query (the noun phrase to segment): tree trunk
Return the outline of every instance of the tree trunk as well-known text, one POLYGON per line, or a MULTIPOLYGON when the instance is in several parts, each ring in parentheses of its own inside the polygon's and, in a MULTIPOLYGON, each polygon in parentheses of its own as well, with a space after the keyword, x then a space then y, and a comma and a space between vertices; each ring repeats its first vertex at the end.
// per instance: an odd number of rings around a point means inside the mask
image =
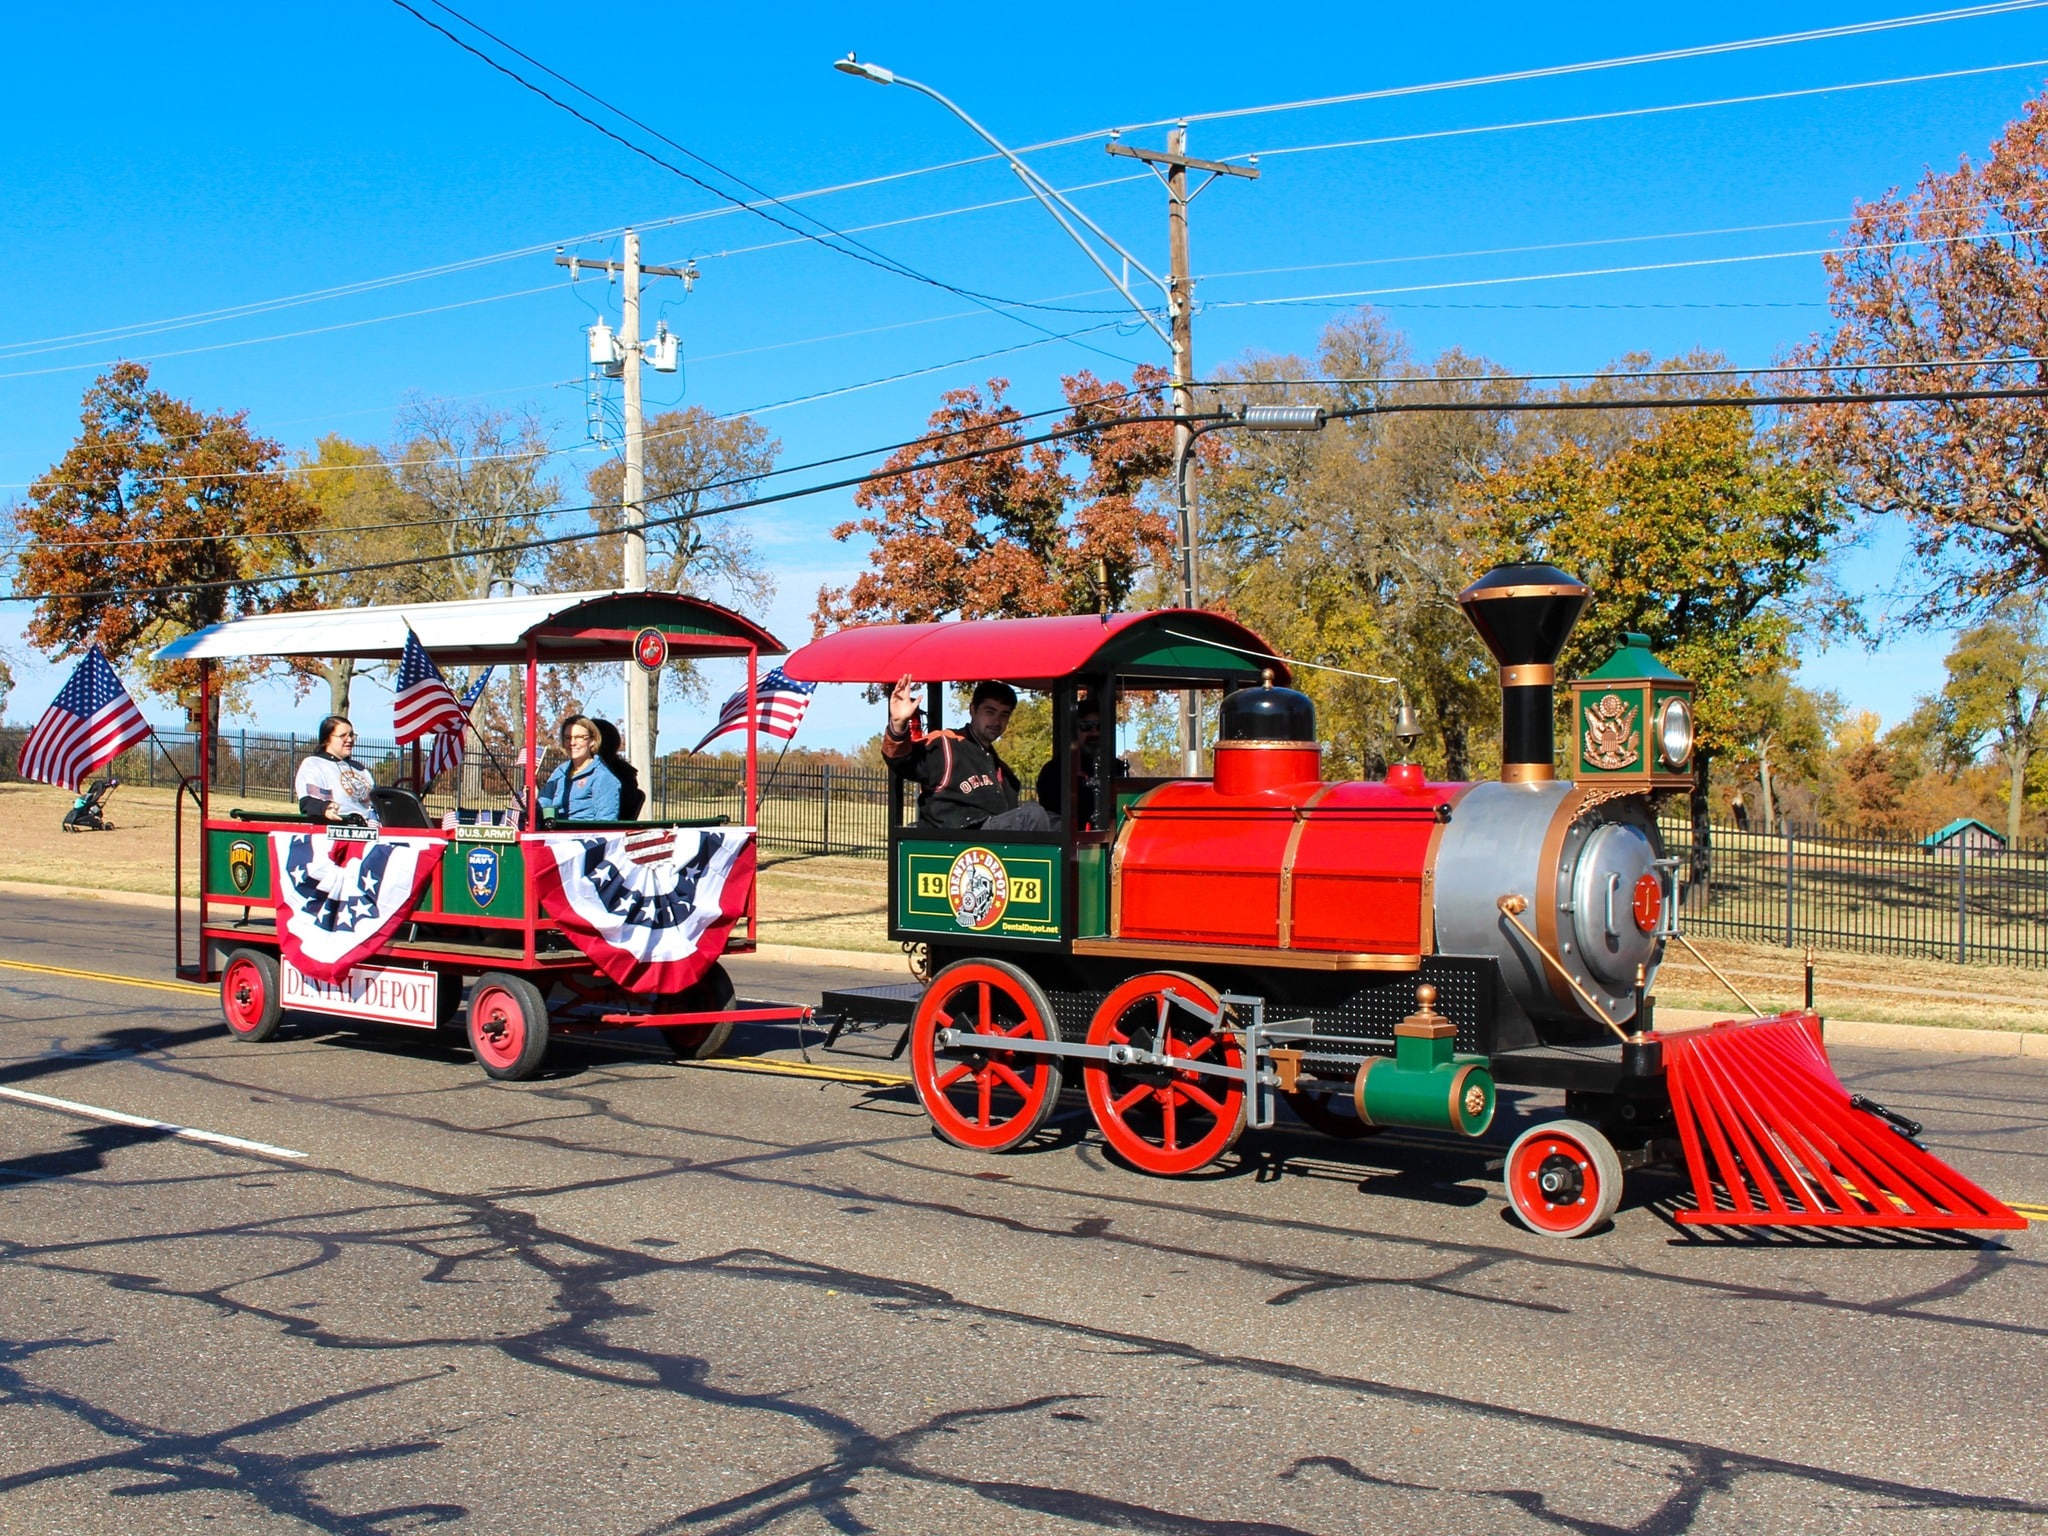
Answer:
POLYGON ((1709 794, 1711 753, 1702 747, 1696 751, 1695 778, 1690 794, 1692 844, 1688 877, 1688 904, 1702 909, 1708 900, 1711 869, 1711 835, 1709 794))
POLYGON ((1759 772, 1761 796, 1762 829, 1767 835, 1776 829, 1776 809, 1767 746, 1759 755, 1759 772))
POLYGON ((2010 781, 2006 831, 2009 846, 2016 845, 2022 834, 2026 773, 2030 756, 2030 746, 2026 735, 2021 734, 2008 745, 2007 754, 2010 766, 2010 781))
POLYGON ((329 714, 347 717, 350 710, 352 683, 356 665, 354 657, 325 662, 319 669, 330 690, 329 714))
POLYGON ((1445 754, 1444 780, 1453 783, 1464 782, 1469 778, 1468 757, 1468 735, 1462 719, 1439 714, 1439 723, 1445 754))

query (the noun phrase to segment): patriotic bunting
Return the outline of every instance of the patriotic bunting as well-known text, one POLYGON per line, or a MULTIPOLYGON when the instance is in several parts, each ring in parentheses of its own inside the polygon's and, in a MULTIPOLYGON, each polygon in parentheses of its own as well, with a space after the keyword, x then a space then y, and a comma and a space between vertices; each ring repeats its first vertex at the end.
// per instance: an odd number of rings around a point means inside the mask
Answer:
POLYGON ((277 932, 284 955, 304 974, 324 982, 337 982, 359 961, 368 957, 413 911, 446 845, 444 839, 378 834, 372 841, 333 832, 271 832, 277 932))
POLYGON ((664 829, 588 835, 552 834, 522 838, 544 914, 613 982, 639 995, 679 993, 698 982, 722 953, 729 932, 748 907, 755 875, 754 833, 752 828, 664 829))

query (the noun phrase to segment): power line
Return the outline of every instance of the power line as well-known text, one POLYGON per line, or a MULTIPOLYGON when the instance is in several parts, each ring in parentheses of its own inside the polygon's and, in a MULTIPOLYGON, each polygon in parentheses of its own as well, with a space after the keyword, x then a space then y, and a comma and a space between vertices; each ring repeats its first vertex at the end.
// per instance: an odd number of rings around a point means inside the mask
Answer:
MULTIPOLYGON (((1341 408, 1327 412, 1331 419, 1352 419, 1376 415, 1452 413, 1574 412, 1610 410, 1751 409, 1807 405, 1892 404, 2048 397, 2048 385, 1952 390, 1787 393, 1773 396, 1721 395, 1610 400, 1561 400, 1530 402, 1392 402, 1341 408)), ((148 595, 266 585, 460 561, 480 554, 505 555, 620 535, 611 530, 596 530, 543 537, 476 552, 454 552, 338 568, 256 575, 235 579, 45 594, 3 593, 0 602, 38 602, 53 598, 75 599, 148 595)), ((1168 425, 1187 420, 1226 421, 1219 412, 1188 418, 1170 414, 1133 417, 1012 439, 994 447, 969 450, 922 461, 915 468, 930 469, 1063 440, 1148 425, 1168 425)), ((648 518, 645 526, 650 529, 905 477, 907 471, 886 469, 685 513, 648 518)), ((992 432, 1006 423, 999 422, 970 430, 992 432)))
MULTIPOLYGON (((1968 77, 2048 65, 2048 58, 1955 70, 1888 79, 1804 88, 1708 100, 1570 115, 1534 120, 1423 131, 1321 144, 1264 149, 1249 158, 1262 158, 1421 142, 1486 134, 1575 125, 1703 109, 1770 102, 1819 95, 1968 77)), ((1248 158, 1244 155, 1232 155, 1229 159, 1248 158)))
MULTIPOLYGON (((2036 8, 2047 0, 2026 0, 2022 3, 1975 6, 1882 21, 1677 50, 1546 67, 1500 75, 1462 78, 1317 99, 1197 115, 1194 121, 1267 114, 1398 96, 1442 92, 1489 84, 1517 82, 1622 67, 1960 20, 1980 19, 2036 8)), ((569 237, 561 237, 489 255, 293 295, 119 327, 0 345, 0 356, 31 355, 34 350, 69 343, 113 339, 229 319, 435 277, 547 252, 559 245, 573 245, 618 236, 622 226, 569 237)), ((1000 157, 986 153, 764 198, 786 208, 795 203, 994 162, 1000 157)), ((1172 124, 1186 119, 1172 118, 1059 136, 1022 146, 1017 153, 1029 154, 1095 140, 1114 133, 1172 124)), ((728 206, 639 222, 640 229, 674 227, 755 209, 727 198, 728 206)))
MULTIPOLYGON (((391 2, 496 71, 634 153, 740 210, 747 211, 794 234, 883 271, 953 293, 1050 336, 1049 329, 1013 311, 1019 307, 1037 307, 974 291, 925 274, 858 242, 833 233, 843 244, 813 233, 771 213, 768 207, 741 199, 636 143, 529 80, 415 9, 407 0, 391 2)), ((743 186, 750 185, 627 115, 591 92, 501 40, 438 0, 427 1, 522 58, 623 120, 639 127, 719 174, 743 186)), ((813 219, 829 232, 831 227, 813 219)))
POLYGON ((1832 255, 1852 255, 1865 252, 2003 239, 2048 231, 2048 225, 2016 227, 1964 235, 1879 242, 1788 251, 1746 254, 1549 273, 1525 274, 1286 297, 1211 302, 1207 307, 1213 309, 1316 304, 1398 294, 1666 271, 1832 255))

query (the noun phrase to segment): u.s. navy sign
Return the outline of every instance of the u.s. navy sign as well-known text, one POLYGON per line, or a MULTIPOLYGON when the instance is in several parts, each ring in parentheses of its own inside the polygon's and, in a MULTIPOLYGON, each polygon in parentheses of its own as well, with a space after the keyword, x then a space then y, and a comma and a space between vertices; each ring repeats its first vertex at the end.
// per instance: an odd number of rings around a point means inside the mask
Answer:
POLYGON ((488 846, 477 846, 469 849, 465 860, 470 897, 478 907, 489 908, 499 888, 499 857, 496 849, 488 846))
POLYGON ((282 1005, 286 1010, 300 1010, 431 1029, 437 1025, 438 977, 433 971, 369 965, 354 966, 339 982, 323 982, 304 974, 286 958, 280 958, 282 1005))

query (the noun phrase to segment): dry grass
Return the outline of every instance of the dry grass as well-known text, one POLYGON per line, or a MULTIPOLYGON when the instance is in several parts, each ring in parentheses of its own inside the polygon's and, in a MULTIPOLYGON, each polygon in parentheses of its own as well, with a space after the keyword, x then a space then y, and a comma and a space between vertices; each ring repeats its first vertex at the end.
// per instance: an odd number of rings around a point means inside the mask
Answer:
MULTIPOLYGON (((1817 1006, 1827 1015, 1862 1021, 1944 1025, 1957 1027, 2048 1032, 2048 970, 1962 965, 1923 959, 1830 952, 1815 954, 1817 1006)), ((1695 939, 1697 948, 1759 1007, 1771 1011, 1802 1002, 1804 951, 1729 941, 1695 939)), ((1726 989, 1680 946, 1673 946, 1657 979, 1656 997, 1670 1007, 1742 1011, 1726 989)))
MULTIPOLYGON (((173 857, 171 824, 174 789, 121 786, 109 799, 106 811, 115 831, 67 834, 59 826, 75 797, 64 791, 36 784, 0 783, 0 880, 170 895, 173 857)), ((187 868, 185 887, 187 894, 197 894, 196 870, 187 868)), ((188 839, 196 834, 197 815, 188 810, 188 839)))
MULTIPOLYGON (((166 894, 170 887, 172 790, 122 787, 109 805, 116 832, 68 835, 58 828, 71 796, 42 786, 0 783, 0 880, 166 894)), ((2048 1032, 2048 970, 1956 965, 1935 961, 1831 952, 1817 955, 1817 1001, 1832 1016, 1862 1020, 2048 1032)), ((894 954, 886 936, 886 864, 880 859, 767 852, 763 856, 760 879, 761 938, 766 942, 894 954)), ((1695 940, 1702 952, 1761 1007, 1772 1010, 1801 1000, 1803 952, 1722 940, 1695 940)), ((1668 1007, 1740 1011, 1725 989, 1682 948, 1675 946, 1658 978, 1657 996, 1668 1007)))

